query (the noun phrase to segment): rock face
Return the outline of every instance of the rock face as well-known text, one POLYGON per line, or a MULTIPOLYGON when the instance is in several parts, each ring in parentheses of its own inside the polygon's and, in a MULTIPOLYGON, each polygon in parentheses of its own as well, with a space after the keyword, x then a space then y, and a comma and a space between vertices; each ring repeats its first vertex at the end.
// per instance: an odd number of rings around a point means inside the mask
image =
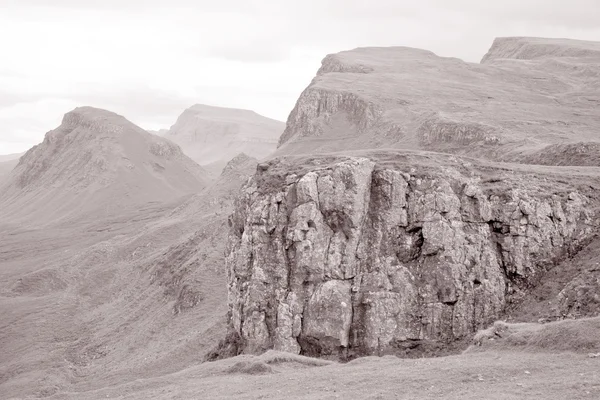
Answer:
POLYGON ((399 166, 364 157, 345 157, 333 160, 316 158, 307 166, 276 160, 259 166, 256 174, 245 187, 230 221, 230 235, 226 256, 230 314, 230 334, 239 338, 241 352, 258 352, 269 348, 311 355, 337 354, 340 349, 361 355, 393 351, 413 342, 427 340, 449 342, 466 336, 499 317, 505 306, 536 281, 545 269, 581 246, 592 236, 595 226, 589 195, 550 178, 499 170, 496 179, 486 179, 490 170, 455 165, 433 168, 413 162, 399 166))
POLYGON ((263 158, 272 153, 276 147, 277 139, 285 127, 284 123, 264 117, 252 111, 208 106, 197 104, 184 111, 177 121, 164 136, 181 146, 185 153, 200 165, 215 163, 225 164, 229 160, 236 155, 243 152, 252 157, 263 158))
POLYGON ((487 158, 499 161, 536 162, 558 165, 595 158, 594 151, 587 157, 544 157, 546 147, 583 142, 597 143, 600 126, 600 43, 569 40, 526 38, 502 38, 496 40, 481 64, 467 63, 458 59, 439 57, 428 51, 402 47, 380 48, 360 48, 326 56, 316 76, 301 95, 289 116, 285 130, 279 141, 278 154, 310 154, 352 149, 394 148, 433 151, 487 158))
POLYGON ((558 311, 564 316, 571 318, 594 316, 600 315, 600 268, 598 265, 583 272, 577 276, 570 282, 561 291, 557 297, 558 303, 558 311))

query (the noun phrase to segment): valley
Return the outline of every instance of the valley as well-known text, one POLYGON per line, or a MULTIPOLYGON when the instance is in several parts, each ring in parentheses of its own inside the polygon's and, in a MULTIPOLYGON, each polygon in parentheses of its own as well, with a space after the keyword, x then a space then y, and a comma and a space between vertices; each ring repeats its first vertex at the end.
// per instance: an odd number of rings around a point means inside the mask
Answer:
POLYGON ((0 398, 12 399, 365 398, 482 398, 597 399, 600 395, 600 240, 600 166, 597 159, 600 123, 600 45, 596 42, 519 37, 496 39, 480 64, 406 47, 360 48, 326 56, 284 124, 250 111, 197 104, 186 109, 170 129, 150 133, 112 111, 83 106, 66 113, 59 126, 46 134, 42 142, 16 158, 0 161, 0 398))

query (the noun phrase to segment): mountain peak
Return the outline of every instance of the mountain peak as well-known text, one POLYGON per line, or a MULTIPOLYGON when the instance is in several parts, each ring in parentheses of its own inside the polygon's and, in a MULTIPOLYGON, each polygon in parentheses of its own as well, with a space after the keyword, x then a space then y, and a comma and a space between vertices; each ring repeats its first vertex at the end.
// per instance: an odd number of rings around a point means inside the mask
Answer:
POLYGON ((73 129, 80 127, 95 131, 99 131, 115 133, 121 133, 125 129, 135 129, 137 127, 122 116, 113 112, 102 109, 86 106, 82 107, 78 107, 71 111, 65 114, 62 120, 61 127, 65 129, 73 129))
POLYGON ((0 202, 23 210, 22 215, 29 209, 29 215, 38 211, 31 209, 37 207, 41 212, 53 205, 56 209, 67 206, 88 208, 102 206, 102 200, 112 205, 119 201, 128 204, 167 199, 196 192, 206 186, 207 172, 185 156, 177 145, 168 140, 151 134, 119 115, 109 111, 90 107, 80 107, 65 114, 61 126, 47 133, 43 142, 29 150, 21 159, 18 165, 6 179, 0 192, 0 202), (45 202, 36 201, 44 197, 53 201, 45 202), (87 205, 90 198, 95 200, 87 205))

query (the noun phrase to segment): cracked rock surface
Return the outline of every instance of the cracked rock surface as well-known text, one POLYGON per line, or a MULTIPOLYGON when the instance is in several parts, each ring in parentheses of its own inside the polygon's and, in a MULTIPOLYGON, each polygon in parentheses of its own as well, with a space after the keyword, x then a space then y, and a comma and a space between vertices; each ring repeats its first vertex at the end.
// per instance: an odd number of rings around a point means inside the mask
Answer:
POLYGON ((413 341, 434 341, 447 343, 467 336, 500 316, 507 304, 516 299, 548 268, 572 252, 592 237, 596 225, 590 196, 566 183, 548 183, 548 177, 535 178, 522 172, 499 172, 501 178, 487 179, 488 171, 455 165, 432 168, 423 165, 380 162, 374 157, 340 157, 331 159, 317 159, 294 166, 278 160, 259 165, 256 175, 247 183, 230 219, 230 234, 226 254, 231 331, 239 338, 243 352, 259 352, 269 348, 311 355, 337 354, 341 351, 359 355, 375 354, 400 348, 413 341))

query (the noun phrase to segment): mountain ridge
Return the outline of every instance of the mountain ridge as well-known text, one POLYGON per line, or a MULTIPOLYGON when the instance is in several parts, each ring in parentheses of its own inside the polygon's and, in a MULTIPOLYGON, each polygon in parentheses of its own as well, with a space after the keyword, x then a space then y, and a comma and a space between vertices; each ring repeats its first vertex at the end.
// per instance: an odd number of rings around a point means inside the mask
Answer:
POLYGON ((517 39, 497 39, 482 64, 465 62, 457 58, 440 57, 429 51, 404 47, 375 48, 365 47, 326 56, 315 77, 301 95, 290 115, 274 155, 320 153, 349 149, 390 148, 440 152, 493 159, 497 161, 525 162, 546 147, 564 142, 595 142, 600 125, 599 112, 600 99, 595 88, 600 88, 600 57, 596 57, 599 43, 574 41, 577 50, 570 51, 569 42, 517 39))
POLYGON ((65 115, 59 127, 47 133, 43 141, 26 152, 9 175, 5 177, 0 195, 0 204, 4 204, 3 214, 17 214, 24 218, 33 218, 53 207, 52 214, 71 213, 76 208, 82 212, 100 208, 117 210, 121 206, 171 199, 200 190, 208 184, 207 174, 203 169, 184 155, 179 147, 169 141, 151 134, 119 115, 109 111, 88 107, 79 107, 65 115))

